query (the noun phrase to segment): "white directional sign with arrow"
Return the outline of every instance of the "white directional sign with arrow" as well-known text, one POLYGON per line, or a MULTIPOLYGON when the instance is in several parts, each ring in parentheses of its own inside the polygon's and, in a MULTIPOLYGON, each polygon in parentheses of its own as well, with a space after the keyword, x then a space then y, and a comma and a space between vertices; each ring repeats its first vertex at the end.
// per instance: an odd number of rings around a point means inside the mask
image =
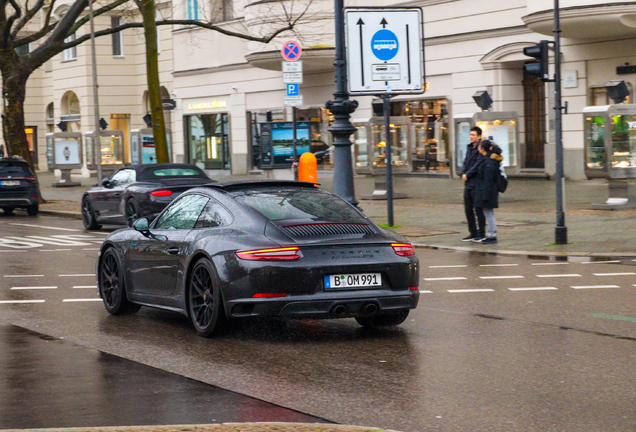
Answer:
POLYGON ((412 93, 424 93, 424 66, 423 43, 422 8, 345 8, 347 39, 347 66, 349 89, 349 94, 412 93))

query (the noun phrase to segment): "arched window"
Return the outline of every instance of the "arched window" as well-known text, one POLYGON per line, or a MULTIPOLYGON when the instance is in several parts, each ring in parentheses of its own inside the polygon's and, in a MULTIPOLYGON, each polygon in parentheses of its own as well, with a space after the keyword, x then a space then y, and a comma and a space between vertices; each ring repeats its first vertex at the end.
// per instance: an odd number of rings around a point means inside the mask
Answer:
POLYGON ((68 132, 80 132, 81 123, 80 104, 77 95, 71 91, 67 91, 62 98, 60 107, 61 111, 61 120, 66 123, 68 132))

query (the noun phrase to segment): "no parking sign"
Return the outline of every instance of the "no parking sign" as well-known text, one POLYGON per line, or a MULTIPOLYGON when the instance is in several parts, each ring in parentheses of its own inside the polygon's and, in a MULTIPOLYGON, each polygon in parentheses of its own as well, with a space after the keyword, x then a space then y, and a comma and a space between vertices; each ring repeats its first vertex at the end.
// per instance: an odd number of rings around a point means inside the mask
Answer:
POLYGON ((287 61, 296 61, 300 58, 302 53, 302 49, 299 43, 294 41, 286 41, 283 45, 281 52, 283 58, 287 61))

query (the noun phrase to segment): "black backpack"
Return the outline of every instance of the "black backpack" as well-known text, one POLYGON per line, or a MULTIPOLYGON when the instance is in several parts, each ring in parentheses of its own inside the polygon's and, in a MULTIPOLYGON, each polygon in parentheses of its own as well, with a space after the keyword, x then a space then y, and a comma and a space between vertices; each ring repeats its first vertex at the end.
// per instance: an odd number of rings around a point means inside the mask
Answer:
POLYGON ((505 192, 507 188, 509 183, 506 177, 504 177, 499 171, 497 179, 497 186, 498 190, 501 194, 505 192))

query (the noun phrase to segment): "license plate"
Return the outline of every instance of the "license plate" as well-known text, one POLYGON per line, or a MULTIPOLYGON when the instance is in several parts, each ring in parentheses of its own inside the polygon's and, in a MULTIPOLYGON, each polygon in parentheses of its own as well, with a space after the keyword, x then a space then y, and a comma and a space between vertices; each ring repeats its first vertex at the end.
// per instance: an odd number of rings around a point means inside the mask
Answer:
POLYGON ((382 285, 380 273, 370 273, 366 274, 355 274, 329 275, 324 277, 325 287, 327 289, 347 288, 354 287, 367 287, 380 286, 382 285))
POLYGON ((19 186, 20 184, 20 182, 19 181, 3 180, 5 181, 0 181, 0 185, 5 186, 19 186))

